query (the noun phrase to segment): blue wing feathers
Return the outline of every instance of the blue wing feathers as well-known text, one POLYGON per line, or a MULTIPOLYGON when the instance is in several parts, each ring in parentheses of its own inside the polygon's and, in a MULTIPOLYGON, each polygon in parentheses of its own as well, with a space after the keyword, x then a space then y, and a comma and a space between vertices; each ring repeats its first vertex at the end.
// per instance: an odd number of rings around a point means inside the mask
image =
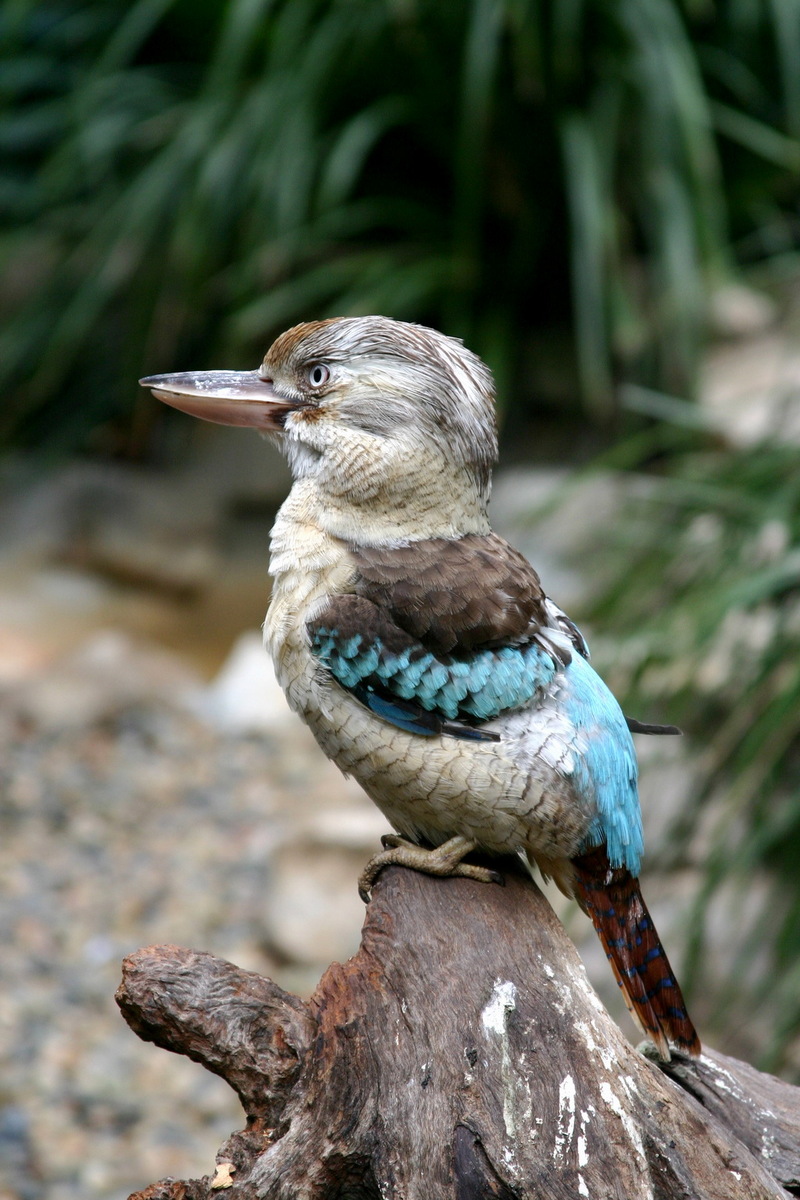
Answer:
POLYGON ((525 706, 550 682, 557 668, 553 658, 534 642, 518 647, 476 650, 460 658, 454 655, 438 657, 423 649, 414 659, 408 649, 398 652, 388 648, 381 638, 340 637, 335 629, 320 624, 310 630, 312 652, 326 664, 341 685, 352 690, 360 685, 378 686, 405 700, 414 701, 427 711, 437 712, 450 720, 467 717, 485 721, 511 710, 525 706))
POLYGON ((353 689, 353 693, 362 704, 384 720, 399 728, 418 735, 431 736, 445 734, 464 740, 496 742, 500 740, 499 734, 449 721, 434 713, 427 712, 416 705, 402 700, 382 695, 373 689, 360 685, 353 689))

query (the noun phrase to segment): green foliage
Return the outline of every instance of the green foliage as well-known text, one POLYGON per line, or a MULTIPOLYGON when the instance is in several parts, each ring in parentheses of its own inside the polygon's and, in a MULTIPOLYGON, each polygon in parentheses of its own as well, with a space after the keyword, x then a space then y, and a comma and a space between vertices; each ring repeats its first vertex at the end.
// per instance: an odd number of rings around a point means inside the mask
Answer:
MULTIPOLYGON (((763 961, 759 996, 778 1017, 766 1065, 776 1068, 789 1041, 800 1031, 800 895, 797 866, 800 856, 800 513, 800 477, 797 446, 769 442, 747 449, 726 448, 698 434, 662 426, 644 437, 632 454, 670 449, 662 475, 651 478, 613 534, 611 579, 592 615, 615 642, 614 662, 608 674, 632 711, 659 712, 682 727, 701 752, 701 785, 688 800, 670 847, 677 861, 685 861, 692 837, 703 827, 703 881, 690 922, 689 985, 700 986, 709 945, 709 903, 722 886, 742 896, 759 894, 754 881, 768 880, 753 937, 742 937, 728 994, 729 1001, 739 996, 738 981, 752 961, 763 961)), ((727 1014, 722 1002, 715 1018, 722 1024, 727 1014)))
POLYGON ((753 257, 795 245, 790 209, 797 180, 800 100, 795 2, 722 6, 666 0, 475 0, 457 5, 428 0, 240 0, 190 5, 184 0, 8 0, 1 13, 0 138, 8 165, 0 182, 0 257, 6 282, 0 350, 0 379, 5 395, 0 437, 80 443, 94 425, 131 412, 133 379, 144 371, 254 361, 277 331, 296 319, 375 310, 434 323, 464 337, 495 366, 503 391, 527 394, 531 331, 574 323, 581 392, 587 409, 603 420, 613 414, 619 377, 681 390, 691 387, 709 291, 732 269, 728 225, 753 257))

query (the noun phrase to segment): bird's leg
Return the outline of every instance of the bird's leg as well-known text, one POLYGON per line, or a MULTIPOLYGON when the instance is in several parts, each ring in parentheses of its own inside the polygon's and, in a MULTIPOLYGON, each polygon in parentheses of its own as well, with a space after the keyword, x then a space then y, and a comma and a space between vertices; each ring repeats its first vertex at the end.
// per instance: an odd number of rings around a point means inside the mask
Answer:
POLYGON ((379 873, 385 866, 399 865, 437 876, 462 876, 489 883, 503 883, 503 875, 489 868, 465 863, 461 860, 477 846, 477 841, 461 836, 455 836, 432 850, 419 846, 398 835, 391 834, 381 838, 385 849, 370 860, 361 874, 358 886, 359 894, 364 903, 368 902, 371 889, 379 873))

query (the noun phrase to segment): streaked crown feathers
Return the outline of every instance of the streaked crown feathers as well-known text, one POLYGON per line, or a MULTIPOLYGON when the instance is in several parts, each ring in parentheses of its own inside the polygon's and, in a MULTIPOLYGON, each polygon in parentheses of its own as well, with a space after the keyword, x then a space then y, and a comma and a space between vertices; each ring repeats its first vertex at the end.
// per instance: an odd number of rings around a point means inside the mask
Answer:
POLYGON ((314 393, 322 416, 328 396, 335 406, 336 417, 377 436, 390 437, 400 429, 414 429, 437 442, 449 458, 472 470, 480 487, 486 487, 497 453, 493 378, 487 366, 459 340, 426 327, 379 316, 328 319, 294 326, 278 337, 264 359, 262 373, 284 378, 288 372, 299 392, 314 393), (310 390, 308 383, 309 368, 318 364, 330 370, 328 383, 310 390))

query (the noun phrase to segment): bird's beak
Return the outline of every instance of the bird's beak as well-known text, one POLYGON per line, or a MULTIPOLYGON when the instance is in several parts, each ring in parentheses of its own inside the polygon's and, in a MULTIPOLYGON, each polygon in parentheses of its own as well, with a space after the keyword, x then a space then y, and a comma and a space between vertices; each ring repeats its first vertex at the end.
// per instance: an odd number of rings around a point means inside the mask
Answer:
POLYGON ((188 372, 150 376, 138 380, 141 385, 150 389, 157 398, 183 412, 218 424, 253 427, 268 432, 279 432, 288 413, 302 406, 301 402, 283 398, 276 394, 271 380, 262 378, 258 372, 210 371, 206 372, 188 372))

